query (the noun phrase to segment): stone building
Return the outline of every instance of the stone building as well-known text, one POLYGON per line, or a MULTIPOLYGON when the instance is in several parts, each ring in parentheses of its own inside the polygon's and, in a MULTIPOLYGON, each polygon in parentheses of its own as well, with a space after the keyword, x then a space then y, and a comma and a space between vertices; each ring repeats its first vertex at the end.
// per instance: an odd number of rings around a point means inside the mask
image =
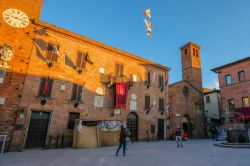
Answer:
POLYGON ((169 85, 169 90, 170 112, 170 133, 172 136, 179 125, 189 137, 194 138, 199 138, 203 137, 205 132, 204 119, 204 108, 203 99, 202 78, 201 71, 200 46, 194 43, 190 42, 181 47, 182 71, 182 81, 177 82, 169 85))
POLYGON ((132 133, 132 139, 137 140, 143 140, 152 138, 161 139, 165 139, 169 136, 167 127, 167 123, 168 87, 167 85, 169 68, 123 51, 82 36, 39 20, 39 17, 43 2, 42 0, 1 0, 0 12, 3 16, 0 19, 0 30, 1 36, 0 43, 1 51, 6 53, 0 54, 1 58, 9 52, 10 58, 4 60, 4 64, 1 65, 0 86, 0 134, 7 134, 7 143, 6 148, 9 150, 19 150, 25 148, 44 147, 50 143, 52 136, 60 140, 62 135, 65 143, 69 146, 72 142, 72 136, 74 125, 74 120, 78 118, 88 120, 117 120, 126 121, 132 133), (117 103, 115 98, 117 93, 115 86, 119 83, 124 83, 128 86, 127 99, 125 104, 125 108, 117 108, 117 103))
POLYGON ((250 92, 250 66, 249 68, 250 62, 250 57, 246 57, 246 58, 241 59, 212 69, 212 71, 218 74, 218 75, 221 97, 222 117, 227 118, 227 115, 231 116, 230 113, 235 114, 232 116, 238 117, 243 120, 247 123, 250 123, 250 106, 249 102, 250 92))

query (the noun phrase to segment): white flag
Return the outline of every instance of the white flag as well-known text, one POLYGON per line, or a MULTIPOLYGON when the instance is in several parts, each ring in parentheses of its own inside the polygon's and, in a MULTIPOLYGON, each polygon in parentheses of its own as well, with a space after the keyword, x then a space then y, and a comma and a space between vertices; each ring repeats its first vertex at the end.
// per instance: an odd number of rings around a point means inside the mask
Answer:
POLYGON ((147 35, 150 36, 152 35, 152 29, 151 29, 153 25, 153 24, 145 19, 144 18, 145 25, 146 23, 147 35))
POLYGON ((144 13, 150 20, 151 16, 151 10, 150 9, 146 9, 144 12, 144 13))
POLYGON ((80 120, 78 126, 77 127, 77 131, 81 133, 82 133, 83 126, 82 125, 82 120, 80 120))

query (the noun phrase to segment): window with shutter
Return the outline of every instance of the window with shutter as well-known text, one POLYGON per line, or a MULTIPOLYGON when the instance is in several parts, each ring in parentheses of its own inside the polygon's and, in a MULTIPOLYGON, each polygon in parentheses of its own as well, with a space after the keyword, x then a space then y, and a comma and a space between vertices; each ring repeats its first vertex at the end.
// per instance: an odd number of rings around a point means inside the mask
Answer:
POLYGON ((51 62, 52 61, 53 53, 53 48, 52 44, 48 44, 47 48, 46 59, 47 61, 51 62))
POLYGON ((239 71, 238 74, 239 82, 241 82, 245 81, 245 72, 243 71, 239 71))
POLYGON ((47 47, 46 60, 49 62, 56 63, 58 59, 58 53, 60 46, 58 45, 53 44, 49 43, 47 47))
POLYGON ((74 84, 73 83, 72 95, 71 100, 73 103, 77 103, 82 101, 82 97, 83 89, 80 85, 74 84))
POLYGON ((76 65, 78 69, 82 69, 85 68, 85 62, 86 54, 85 56, 82 52, 78 52, 77 54, 76 61, 76 65))
POLYGON ((53 85, 53 79, 46 78, 42 77, 40 83, 39 91, 38 96, 39 97, 51 98, 51 94, 53 85), (46 82, 48 82, 48 86, 46 91, 45 88, 46 90, 46 82))
POLYGON ((43 97, 43 92, 45 87, 46 81, 47 78, 43 78, 43 76, 40 81, 40 85, 39 90, 38 97, 43 97))
POLYGON ((118 77, 122 77, 123 75, 123 65, 119 64, 116 64, 116 76, 118 77))
POLYGON ((79 119, 80 115, 80 113, 70 112, 69 115, 68 124, 67 128, 70 129, 74 129, 75 120, 78 119, 79 119))
POLYGON ((150 85, 151 83, 151 75, 148 71, 147 76, 147 84, 150 85))
POLYGON ((4 81, 5 76, 6 74, 6 70, 4 70, 0 69, 0 83, 3 83, 4 81))
POLYGON ((146 110, 150 109, 150 96, 145 96, 145 108, 146 110))
POLYGON ((159 98, 159 111, 164 111, 164 99, 163 98, 159 98))
POLYGON ((161 76, 159 76, 159 80, 158 85, 159 83, 159 88, 163 88, 164 87, 163 82, 163 77, 161 76))
POLYGON ((48 91, 46 93, 45 98, 51 98, 51 94, 53 85, 53 79, 48 79, 48 91))

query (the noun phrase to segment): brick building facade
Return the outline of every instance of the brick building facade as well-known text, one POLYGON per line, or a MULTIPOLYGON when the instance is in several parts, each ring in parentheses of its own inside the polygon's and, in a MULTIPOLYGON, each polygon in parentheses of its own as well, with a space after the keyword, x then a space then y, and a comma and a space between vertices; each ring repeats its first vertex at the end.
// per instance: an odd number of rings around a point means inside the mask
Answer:
POLYGON ((180 126, 189 137, 194 138, 199 138, 203 137, 205 132, 204 119, 204 110, 203 95, 202 82, 200 52, 200 48, 196 43, 189 42, 181 48, 182 70, 182 76, 183 80, 169 85, 169 90, 170 112, 170 133, 173 135, 177 126, 180 126))
POLYGON ((249 103, 250 91, 250 66, 249 68, 250 62, 250 57, 246 57, 246 58, 218 67, 217 67, 211 70, 218 74, 219 83, 220 87, 221 99, 222 115, 225 119, 227 113, 228 114, 238 112, 240 112, 235 116, 238 116, 245 120, 248 124, 249 123, 250 115, 250 107, 249 103))
POLYGON ((8 62, 8 67, 1 66, 0 101, 0 133, 7 134, 7 146, 8 150, 19 150, 24 148, 43 147, 50 143, 52 136, 58 137, 63 135, 64 142, 69 145, 72 143, 73 123, 76 118, 88 120, 115 120, 128 121, 130 117, 136 118, 136 127, 135 140, 140 140, 152 138, 165 139, 169 136, 168 124, 166 107, 168 103, 168 86, 164 83, 168 81, 168 74, 169 68, 120 50, 114 48, 63 29, 39 20, 39 16, 43 2, 43 0, 22 0, 18 1, 12 0, 2 0, 0 8, 0 14, 5 12, 8 14, 0 18, 0 32, 3 36, 0 40, 0 46, 8 45, 13 51, 13 58, 8 62), (125 109, 115 109, 115 86, 116 82, 123 82, 129 84, 126 107, 125 109), (20 15, 22 17, 12 16, 12 12, 20 15), (20 18, 24 19, 19 22, 20 18))

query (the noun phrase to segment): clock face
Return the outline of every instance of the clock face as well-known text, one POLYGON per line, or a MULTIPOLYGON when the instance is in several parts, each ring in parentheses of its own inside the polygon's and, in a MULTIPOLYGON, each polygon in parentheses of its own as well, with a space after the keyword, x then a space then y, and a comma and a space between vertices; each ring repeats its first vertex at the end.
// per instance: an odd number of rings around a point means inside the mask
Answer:
POLYGON ((6 9, 3 13, 3 18, 5 22, 11 26, 18 28, 24 28, 28 26, 29 24, 29 19, 27 15, 23 12, 19 10, 15 9, 6 9))

